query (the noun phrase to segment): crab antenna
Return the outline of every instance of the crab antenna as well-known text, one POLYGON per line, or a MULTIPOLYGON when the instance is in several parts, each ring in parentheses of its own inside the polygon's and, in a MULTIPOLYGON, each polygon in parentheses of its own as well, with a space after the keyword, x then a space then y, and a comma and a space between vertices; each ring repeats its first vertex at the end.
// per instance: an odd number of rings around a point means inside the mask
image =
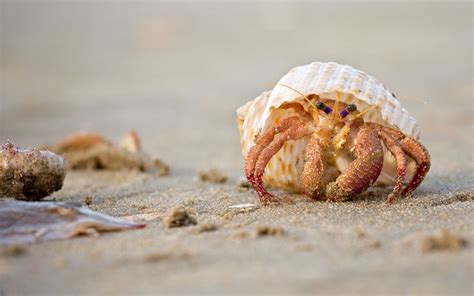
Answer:
POLYGON ((373 105, 369 107, 360 113, 355 116, 355 118, 359 118, 361 117, 369 111, 373 109, 373 108, 380 107, 379 105, 373 105))
POLYGON ((306 95, 295 89, 289 86, 284 84, 278 83, 277 85, 283 86, 290 89, 303 96, 305 99, 310 105, 311 106, 315 109, 318 114, 319 114, 318 109, 312 104, 310 100, 306 95))

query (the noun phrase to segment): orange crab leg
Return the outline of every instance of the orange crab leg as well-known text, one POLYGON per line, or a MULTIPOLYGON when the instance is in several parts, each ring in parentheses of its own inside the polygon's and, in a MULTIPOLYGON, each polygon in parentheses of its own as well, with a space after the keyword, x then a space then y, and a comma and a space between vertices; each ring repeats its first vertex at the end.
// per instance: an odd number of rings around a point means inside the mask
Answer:
POLYGON ((408 155, 414 159, 417 164, 417 168, 414 175, 412 179, 402 193, 402 196, 407 196, 410 194, 418 187, 425 177, 430 168, 430 156, 426 148, 421 144, 415 140, 406 136, 401 142, 401 147, 408 155))
POLYGON ((306 147, 305 154, 305 162, 301 176, 301 180, 304 194, 310 198, 315 200, 319 198, 321 193, 321 178, 323 174, 324 169, 322 157, 323 152, 323 148, 320 142, 319 136, 317 134, 313 134, 306 147))
POLYGON ((370 125, 363 125, 357 134, 352 148, 355 152, 356 158, 349 166, 336 180, 336 182, 330 183, 326 188, 326 195, 330 200, 341 201, 346 200, 368 188, 378 177, 382 169, 383 163, 383 149, 381 141, 378 136, 378 129, 377 129, 370 125))
POLYGON ((294 116, 282 120, 278 122, 271 128, 263 134, 256 140, 256 144, 249 150, 246 160, 245 169, 245 173, 248 180, 250 184, 254 185, 254 177, 255 167, 259 156, 266 146, 268 146, 273 140, 276 134, 283 132, 287 130, 292 126, 298 123, 304 122, 298 116, 294 116))
POLYGON ((300 122, 295 124, 291 126, 285 131, 281 133, 277 139, 276 139, 263 149, 256 162, 252 185, 253 185, 259 197, 261 204, 266 205, 273 202, 278 202, 263 186, 262 182, 262 178, 266 166, 272 157, 274 155, 280 150, 285 142, 289 140, 296 140, 301 138, 312 133, 313 129, 308 123, 304 122, 300 122))
POLYGON ((397 176, 393 190, 386 200, 387 203, 392 203, 398 199, 401 195, 403 183, 404 179, 406 175, 406 159, 405 154, 400 146, 400 144, 384 131, 382 130, 380 134, 386 146, 395 158, 397 166, 397 176))

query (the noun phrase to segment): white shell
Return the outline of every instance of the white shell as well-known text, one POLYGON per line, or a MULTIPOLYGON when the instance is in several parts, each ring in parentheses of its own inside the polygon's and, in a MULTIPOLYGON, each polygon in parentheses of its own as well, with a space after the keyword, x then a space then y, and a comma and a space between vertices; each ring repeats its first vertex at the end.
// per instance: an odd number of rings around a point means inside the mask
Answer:
MULTIPOLYGON (((354 103, 360 112, 373 105, 379 106, 366 113, 363 118, 367 122, 374 122, 400 130, 405 134, 418 140, 420 129, 416 121, 402 106, 389 89, 373 77, 348 65, 341 65, 333 62, 327 63, 316 62, 311 64, 294 68, 285 75, 272 90, 263 93, 252 101, 248 102, 237 110, 237 120, 241 138, 241 147, 244 158, 255 143, 255 137, 264 132, 275 122, 287 117, 295 115, 292 110, 277 109, 285 102, 298 101, 308 110, 307 104, 299 94, 278 84, 285 84, 307 95, 315 94, 324 99, 334 99, 339 93, 341 102, 354 103)), ((286 142, 283 147, 272 159, 265 170, 264 181, 267 185, 300 192, 300 175, 303 165, 302 159, 308 139, 304 138, 299 140, 286 142)), ((396 175, 396 162, 390 153, 386 152, 383 169, 377 183, 383 185, 392 185, 396 175)), ((340 157, 336 161, 337 169, 342 172, 346 169, 351 160, 340 157)))

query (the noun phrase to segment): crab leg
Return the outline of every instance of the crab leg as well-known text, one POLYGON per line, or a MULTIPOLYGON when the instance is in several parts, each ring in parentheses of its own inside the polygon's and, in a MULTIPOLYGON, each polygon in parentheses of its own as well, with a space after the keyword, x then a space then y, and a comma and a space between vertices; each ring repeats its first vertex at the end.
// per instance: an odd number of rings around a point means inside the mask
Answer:
POLYGON ((313 131, 312 126, 305 122, 302 121, 291 126, 285 131, 281 133, 277 139, 276 139, 263 149, 256 162, 252 185, 253 185, 259 197, 261 204, 265 205, 277 201, 263 186, 262 182, 262 178, 266 166, 272 157, 274 155, 280 150, 285 142, 289 140, 296 140, 301 138, 312 133, 313 131))
POLYGON ((406 173, 406 159, 405 154, 400 146, 400 144, 388 134, 384 130, 380 131, 380 135, 388 149, 396 159, 397 167, 397 176, 396 180, 395 185, 392 192, 385 201, 388 203, 392 203, 398 199, 401 195, 403 183, 406 173))
POLYGON ((319 198, 321 191, 321 178, 324 170, 322 157, 323 149, 317 134, 313 134, 306 147, 305 154, 305 162, 301 176, 301 180, 304 194, 310 198, 315 200, 319 198))
POLYGON ((425 177, 430 168, 430 156, 428 152, 424 146, 415 140, 406 136, 401 142, 401 147, 408 155, 414 159, 417 164, 417 168, 414 175, 412 179, 402 193, 402 196, 407 196, 410 194, 418 187, 425 177))
POLYGON ((245 171, 246 176, 250 184, 254 185, 254 177, 255 167, 259 156, 266 146, 268 146, 273 140, 276 134, 283 132, 287 130, 292 126, 298 123, 304 122, 298 116, 294 116, 282 120, 278 122, 271 128, 263 134, 256 140, 256 144, 252 147, 248 153, 246 160, 245 171))
POLYGON ((356 158, 342 174, 337 178, 335 182, 330 183, 326 188, 326 196, 330 199, 336 201, 344 201, 368 188, 370 184, 374 182, 378 177, 382 169, 383 163, 383 148, 380 140, 378 136, 378 130, 372 126, 368 125, 364 125, 358 132, 352 148, 355 152, 356 158))

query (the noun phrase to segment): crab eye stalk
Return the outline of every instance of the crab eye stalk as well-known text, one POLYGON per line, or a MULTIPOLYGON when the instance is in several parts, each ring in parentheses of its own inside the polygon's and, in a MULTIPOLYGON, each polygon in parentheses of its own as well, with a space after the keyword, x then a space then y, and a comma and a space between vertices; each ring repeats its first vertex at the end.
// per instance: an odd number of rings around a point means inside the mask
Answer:
POLYGON ((357 106, 354 104, 350 104, 348 105, 347 105, 345 109, 340 112, 340 117, 343 118, 347 116, 348 114, 357 110, 357 106))
POLYGON ((332 109, 324 104, 324 103, 318 101, 318 102, 315 103, 316 108, 323 111, 327 114, 328 114, 332 112, 332 109))

